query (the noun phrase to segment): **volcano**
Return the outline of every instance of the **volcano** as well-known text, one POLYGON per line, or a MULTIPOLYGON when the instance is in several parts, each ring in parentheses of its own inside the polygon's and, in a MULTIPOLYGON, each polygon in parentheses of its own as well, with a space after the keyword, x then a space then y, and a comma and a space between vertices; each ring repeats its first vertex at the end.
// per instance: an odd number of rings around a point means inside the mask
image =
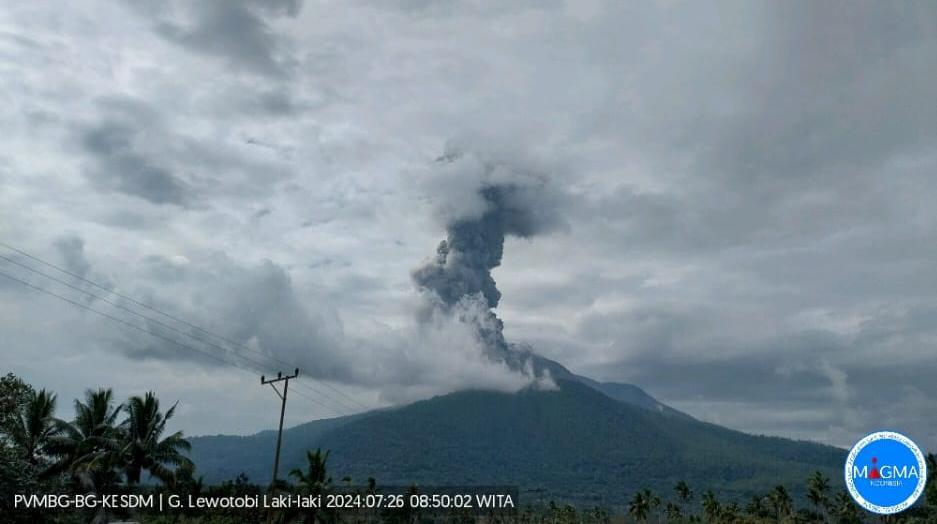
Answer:
MULTIPOLYGON (((334 480, 347 476, 362 485, 369 476, 386 485, 517 485, 528 503, 540 498, 589 505, 623 505, 636 490, 646 488, 668 495, 677 481, 686 480, 698 494, 709 488, 724 498, 740 499, 784 483, 796 494, 810 472, 818 470, 835 480, 846 456, 844 450, 814 443, 747 434, 700 421, 661 403, 635 385, 599 382, 573 374, 556 362, 540 358, 537 365, 550 368, 558 388, 549 391, 530 387, 514 394, 489 391, 460 391, 399 407, 350 416, 309 422, 284 430, 282 471, 303 466, 306 449, 329 449, 329 470, 334 480)), ((269 483, 276 435, 272 430, 249 436, 209 436, 192 438, 191 456, 208 482, 218 482, 245 473, 253 482, 269 483)))

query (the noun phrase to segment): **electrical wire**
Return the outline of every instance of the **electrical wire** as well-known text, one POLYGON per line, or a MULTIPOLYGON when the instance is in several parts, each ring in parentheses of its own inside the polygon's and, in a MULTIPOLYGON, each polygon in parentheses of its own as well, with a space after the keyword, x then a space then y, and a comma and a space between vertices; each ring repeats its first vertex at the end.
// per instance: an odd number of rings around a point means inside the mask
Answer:
MULTIPOLYGON (((237 348, 259 354, 263 358, 285 365, 289 368, 296 367, 292 364, 283 360, 232 340, 224 336, 206 329, 156 308, 125 294, 123 294, 78 274, 63 268, 4 242, 0 240, 0 246, 26 257, 38 263, 56 270, 113 295, 128 301, 173 321, 178 322, 197 331, 213 337, 237 348)), ((0 254, 0 258, 69 287, 75 290, 106 302, 125 311, 163 326, 173 331, 216 348, 228 351, 228 349, 213 343, 172 327, 161 321, 146 316, 87 291, 71 285, 63 281, 4 256, 0 254)), ((369 408, 325 381, 318 381, 318 384, 327 388, 352 403, 355 407, 349 407, 345 402, 337 400, 305 383, 298 383, 297 386, 305 386, 305 388, 353 411, 357 409, 368 410, 369 408)), ((304 374, 299 376, 312 380, 309 376, 304 374)))
MULTIPOLYGON (((146 321, 151 322, 185 337, 190 338, 226 353, 233 353, 250 362, 263 372, 273 371, 273 367, 230 349, 193 335, 159 320, 133 310, 107 298, 73 285, 68 282, 0 254, 0 259, 16 265, 33 273, 65 286, 73 290, 108 304, 116 308, 138 317, 146 321)), ((312 392, 328 399, 332 402, 346 410, 355 411, 355 408, 351 407, 345 403, 306 384, 301 384, 308 387, 312 392)), ((266 357, 264 353, 260 353, 260 357, 266 357)), ((271 358, 269 360, 279 360, 271 358)))
MULTIPOLYGON (((197 352, 207 357, 226 365, 231 365, 236 368, 244 370, 237 362, 231 362, 212 353, 204 351, 130 322, 124 320, 71 299, 65 296, 35 285, 10 274, 0 271, 1 276, 17 282, 35 291, 54 297, 118 323, 125 326, 171 343, 181 348, 197 352)), ((323 408, 338 416, 344 416, 327 405, 313 398, 299 394, 323 408)), ((254 371, 264 372, 263 368, 253 367, 254 371)))

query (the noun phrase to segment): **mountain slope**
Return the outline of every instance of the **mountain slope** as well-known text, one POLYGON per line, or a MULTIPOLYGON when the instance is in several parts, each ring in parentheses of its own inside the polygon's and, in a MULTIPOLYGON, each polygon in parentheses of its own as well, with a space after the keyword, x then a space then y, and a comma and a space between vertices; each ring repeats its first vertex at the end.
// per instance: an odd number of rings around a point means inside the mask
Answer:
MULTIPOLYGON (((246 473, 251 480, 268 484, 272 476, 272 469, 277 434, 275 430, 268 430, 249 436, 217 435, 188 438, 193 447, 190 454, 196 464, 199 472, 208 482, 213 483, 234 479, 240 473, 246 473)), ((320 440, 325 433, 361 417, 356 415, 337 418, 316 420, 286 429, 281 449, 281 461, 280 478, 285 477, 291 468, 302 464, 307 450, 320 440)))
POLYGON ((554 379, 578 381, 616 400, 645 409, 664 414, 687 418, 693 418, 688 415, 663 404, 639 387, 631 384, 608 382, 600 382, 584 376, 573 373, 560 363, 541 356, 535 353, 529 348, 513 346, 512 352, 516 367, 521 368, 524 361, 529 361, 532 368, 538 376, 548 371, 554 379))
POLYGON ((586 377, 576 376, 579 381, 611 398, 627 404, 632 405, 648 410, 669 415, 687 418, 693 418, 686 414, 670 407, 658 401, 640 388, 631 384, 608 382, 598 382, 586 377))
MULTIPOLYGON (((667 493, 679 478, 688 481, 696 490, 711 489, 728 496, 741 496, 782 483, 796 489, 811 470, 823 469, 832 479, 842 463, 844 450, 809 443, 748 435, 684 417, 672 416, 620 402, 580 382, 559 379, 557 391, 525 390, 515 394, 481 391, 465 391, 437 397, 392 410, 374 412, 351 419, 333 419, 328 427, 303 425, 284 432, 285 470, 301 462, 295 451, 318 446, 331 450, 330 470, 336 479, 348 475, 359 482, 372 475, 382 484, 518 484, 522 490, 543 487, 551 497, 587 503, 620 504, 635 490, 644 487, 667 493)), ((268 481, 274 439, 262 444, 259 435, 234 448, 228 440, 228 462, 239 461, 255 481, 268 481), (271 456, 270 461, 259 460, 261 455, 271 456)), ((210 468, 222 437, 210 437, 215 440, 193 439, 193 458, 210 481, 217 473, 210 468)))

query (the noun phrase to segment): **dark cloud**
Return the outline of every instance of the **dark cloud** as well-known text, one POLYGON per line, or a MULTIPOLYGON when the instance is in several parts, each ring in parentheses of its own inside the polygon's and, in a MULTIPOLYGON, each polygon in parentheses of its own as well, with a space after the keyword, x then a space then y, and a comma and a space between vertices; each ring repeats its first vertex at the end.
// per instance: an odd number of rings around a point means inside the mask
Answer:
POLYGON ((288 115, 297 113, 301 109, 290 95, 290 94, 281 90, 276 91, 270 91, 259 94, 256 99, 256 105, 258 109, 269 114, 280 115, 288 115))
POLYGON ((444 17, 450 17, 455 15, 477 17, 494 17, 515 14, 519 11, 542 9, 555 9, 562 6, 561 0, 527 0, 513 2, 509 5, 500 3, 485 3, 467 2, 446 0, 442 1, 424 0, 395 0, 385 1, 365 0, 364 3, 378 9, 399 10, 412 15, 444 17))
POLYGON ((119 211, 110 212, 99 218, 97 221, 109 227, 128 229, 141 231, 154 228, 159 226, 158 221, 149 220, 145 214, 130 210, 117 210, 119 211))
POLYGON ((91 266, 85 255, 84 249, 85 245, 84 240, 76 235, 68 235, 60 238, 55 242, 55 246, 58 250, 60 255, 64 261, 65 268, 78 275, 85 276, 89 273, 91 266))
POLYGON ((188 261, 175 261, 157 256, 149 256, 140 270, 148 278, 161 283, 159 287, 136 291, 165 311, 172 311, 177 318, 195 319, 202 325, 239 345, 233 345, 171 322, 172 327, 196 336, 194 340, 157 322, 149 322, 146 327, 170 339, 179 341, 196 349, 185 348, 166 340, 158 340, 150 345, 123 344, 124 350, 137 358, 192 359, 206 364, 219 365, 226 361, 253 371, 258 365, 274 369, 284 362, 297 363, 315 362, 315 368, 303 366, 309 376, 348 380, 351 375, 347 361, 343 359, 340 350, 344 343, 341 332, 341 324, 328 308, 308 309, 297 296, 290 275, 281 267, 269 261, 253 266, 244 266, 221 255, 214 255, 194 264, 188 261), (165 290, 189 286, 197 283, 197 290, 169 300, 165 290), (218 358, 205 357, 205 353, 215 354, 218 358))
MULTIPOLYGON (((165 19, 158 20, 155 27, 159 34, 171 41, 199 53, 221 57, 233 68, 243 69, 264 75, 276 77, 286 77, 294 62, 285 53, 281 39, 268 23, 268 17, 296 17, 302 6, 302 0, 280 0, 268 2, 261 0, 210 0, 193 5, 192 19, 184 24, 165 19)), ((278 109, 282 108, 283 102, 272 98, 268 102, 278 109)))
POLYGON ((799 436, 822 435, 822 440, 846 446, 857 436, 875 429, 886 420, 895 421, 924 442, 933 442, 935 435, 930 418, 922 414, 909 416, 914 407, 937 392, 924 377, 932 370, 925 361, 937 334, 934 328, 937 311, 931 300, 914 306, 898 305, 902 297, 870 309, 866 299, 855 300, 811 288, 816 284, 806 283, 786 296, 772 291, 773 303, 749 295, 757 289, 756 285, 735 292, 722 303, 695 303, 699 290, 689 287, 672 291, 679 295, 662 302, 660 293, 623 282, 636 306, 612 313, 590 313, 579 319, 566 344, 559 335, 549 333, 530 339, 547 353, 565 355, 590 352, 589 347, 601 347, 592 363, 581 360, 577 371, 592 376, 635 383, 673 404, 706 419, 753 432, 783 433, 799 436), (803 303, 814 299, 846 301, 842 306, 804 307, 803 303))
MULTIPOLYGON (((689 331, 685 324, 663 320, 656 330, 657 336, 618 340, 614 343, 628 357, 620 361, 607 362, 591 373, 622 378, 639 384, 677 406, 688 407, 702 417, 749 431, 775 433, 794 432, 798 435, 821 435, 824 440, 842 446, 849 446, 857 434, 865 434, 899 419, 902 429, 924 442, 933 442, 937 435, 928 416, 908 417, 911 407, 937 394, 937 387, 924 378, 931 371, 900 363, 905 358, 886 348, 887 340, 913 332, 903 325, 878 334, 873 329, 851 336, 820 329, 763 336, 741 345, 725 339, 722 344, 705 341, 695 342, 693 355, 679 351, 680 340, 705 340, 704 330, 711 328, 704 323, 689 331), (887 361, 869 356, 890 354, 887 361)), ((618 322, 636 322, 633 317, 618 322)))
POLYGON ((161 164, 159 160, 139 151, 137 143, 141 138, 139 130, 128 124, 117 122, 103 122, 83 130, 80 134, 81 145, 95 160, 95 167, 85 174, 97 185, 141 198, 156 204, 184 205, 187 200, 187 186, 168 167, 161 164))
MULTIPOLYGON (((186 125, 180 112, 161 112, 158 106, 136 97, 122 96, 98 97, 92 107, 97 111, 91 116, 72 125, 74 138, 68 145, 75 143, 88 159, 83 165, 83 173, 96 189, 106 192, 113 191, 140 198, 157 205, 176 206, 188 209, 203 208, 220 199, 248 200, 261 203, 279 184, 294 173, 283 161, 286 155, 276 148, 266 151, 245 147, 245 141, 240 137, 232 136, 227 142, 201 136, 186 125)), ((96 220, 102 223, 111 223, 122 215, 131 219, 121 227, 140 229, 152 224, 148 219, 164 219, 149 210, 130 208, 102 213, 96 220)))

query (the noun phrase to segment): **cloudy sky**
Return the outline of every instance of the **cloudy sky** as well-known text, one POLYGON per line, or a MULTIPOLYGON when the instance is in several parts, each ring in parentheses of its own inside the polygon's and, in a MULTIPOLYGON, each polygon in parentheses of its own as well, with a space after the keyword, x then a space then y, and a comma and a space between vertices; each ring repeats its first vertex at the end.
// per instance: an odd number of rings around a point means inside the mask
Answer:
MULTIPOLYGON (((246 0, 123 2, 8 2, 0 12, 0 241, 241 344, 239 351, 274 369, 296 363, 310 377, 288 408, 287 423, 412 400, 465 387, 515 387, 517 376, 483 361, 467 334, 451 323, 416 325, 420 299, 411 277, 445 235, 445 213, 477 197, 479 178, 466 170, 439 170, 437 159, 453 147, 549 183, 556 228, 532 238, 509 238, 495 278, 503 295, 498 311, 507 337, 596 379, 636 383, 668 404, 700 418, 739 429, 847 445, 875 428, 899 429, 930 449, 937 448, 937 270, 937 7, 934 3, 780 2, 627 2, 575 1, 495 2, 246 0)), ((220 338, 182 348, 2 277, 0 284, 0 369, 57 391, 65 406, 87 387, 107 385, 123 396, 153 389, 166 401, 180 400, 178 426, 191 434, 251 432, 274 426, 278 399, 220 338), (223 366, 203 353, 241 364, 223 366)), ((57 272, 70 288, 0 258, 0 271, 136 325, 143 319, 80 291, 96 293, 128 309, 134 304, 57 272)), ((1 247, 4 258, 57 274, 19 254, 1 247)), ((170 339, 179 334, 151 320, 143 326, 170 339)))

